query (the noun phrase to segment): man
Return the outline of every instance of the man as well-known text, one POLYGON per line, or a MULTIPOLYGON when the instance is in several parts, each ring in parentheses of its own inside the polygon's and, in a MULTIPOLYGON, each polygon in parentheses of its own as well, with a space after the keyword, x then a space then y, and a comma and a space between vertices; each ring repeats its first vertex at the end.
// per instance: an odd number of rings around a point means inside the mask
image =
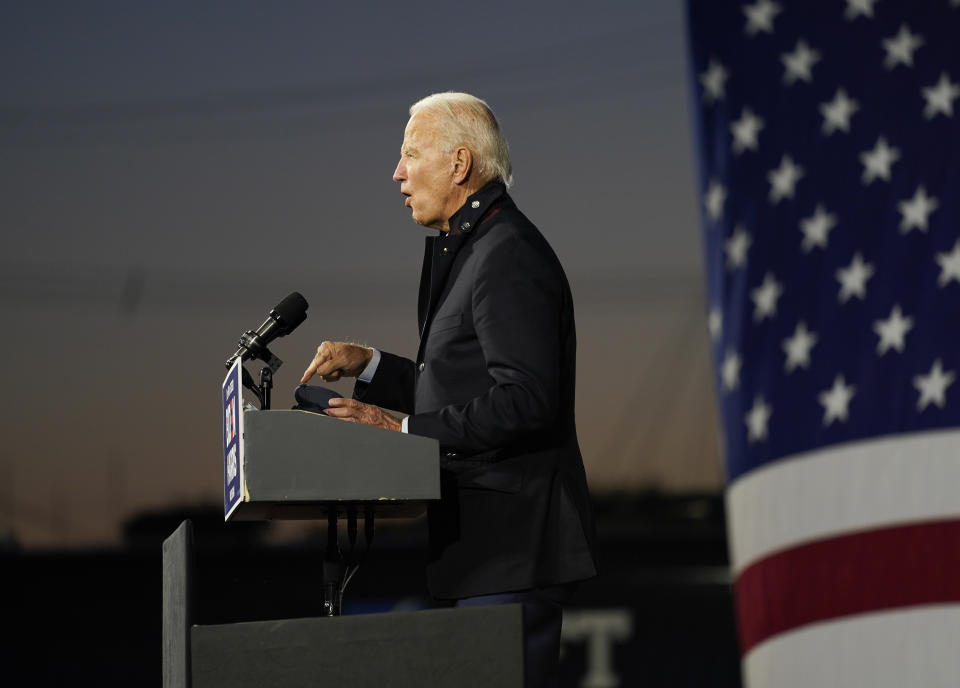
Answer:
POLYGON ((536 227, 519 211, 505 189, 512 182, 508 148, 493 113, 483 101, 463 93, 433 94, 413 105, 394 176, 416 223, 440 231, 426 240, 419 299, 420 346, 415 361, 343 342, 322 342, 302 381, 316 374, 326 381, 358 375, 353 399, 333 400, 329 416, 438 439, 441 450, 442 500, 429 511, 430 550, 427 585, 435 598, 457 601, 458 606, 523 602, 528 685, 556 685, 561 609, 575 582, 595 575, 594 534, 585 475, 574 422, 575 330, 570 290, 558 259, 536 227), (410 414, 402 422, 380 407, 410 414))

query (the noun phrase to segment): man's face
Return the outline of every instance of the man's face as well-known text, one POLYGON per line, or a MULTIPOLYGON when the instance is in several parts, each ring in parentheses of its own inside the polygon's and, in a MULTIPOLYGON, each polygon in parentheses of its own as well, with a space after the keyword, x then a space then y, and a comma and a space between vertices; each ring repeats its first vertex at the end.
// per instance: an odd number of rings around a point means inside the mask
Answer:
POLYGON ((405 205, 412 209, 412 220, 424 226, 444 230, 448 229, 448 219, 458 208, 457 185, 453 181, 454 167, 452 155, 444 152, 435 144, 434 125, 429 114, 421 111, 411 117, 405 129, 400 159, 393 176, 393 180, 400 182, 400 192, 406 196, 405 205))

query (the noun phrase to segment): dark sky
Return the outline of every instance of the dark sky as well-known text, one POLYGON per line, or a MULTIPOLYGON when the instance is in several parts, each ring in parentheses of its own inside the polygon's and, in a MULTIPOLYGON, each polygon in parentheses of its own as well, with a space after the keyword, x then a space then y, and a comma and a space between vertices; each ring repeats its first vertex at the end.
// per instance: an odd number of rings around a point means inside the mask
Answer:
POLYGON ((3 340, 10 372, 2 406, 5 430, 0 525, 30 545, 111 542, 122 518, 140 509, 219 499, 217 401, 224 359, 243 330, 258 325, 272 305, 294 288, 311 301, 308 322, 274 349, 286 362, 277 384, 292 386, 319 340, 355 338, 405 354, 415 347, 415 297, 424 230, 411 223, 392 176, 410 103, 433 91, 466 90, 491 103, 510 141, 516 178, 513 196, 551 242, 568 271, 577 301, 580 342, 578 409, 581 439, 594 489, 716 486, 719 480, 705 344, 698 212, 691 162, 682 4, 674 0, 602 2, 482 3, 452 7, 449 3, 77 2, 5 2, 0 10, 0 218, 0 303, 17 336, 3 340), (632 422, 666 402, 668 418, 632 422), (681 375, 659 373, 672 355, 681 375), (623 360, 617 372, 609 369, 611 351, 623 360), (692 441, 688 420, 701 413, 692 441))

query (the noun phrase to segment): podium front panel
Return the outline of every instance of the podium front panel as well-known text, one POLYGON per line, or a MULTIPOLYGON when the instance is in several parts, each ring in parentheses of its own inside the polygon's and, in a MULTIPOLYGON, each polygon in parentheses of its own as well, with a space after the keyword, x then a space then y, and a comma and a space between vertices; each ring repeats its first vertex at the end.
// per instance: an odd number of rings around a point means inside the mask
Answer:
POLYGON ((440 499, 439 450, 436 440, 358 424, 303 411, 270 411, 246 410, 242 420, 243 497, 233 516, 240 520, 267 518, 319 518, 333 508, 344 514, 349 508, 373 508, 377 516, 407 516, 422 512, 427 501, 440 499))

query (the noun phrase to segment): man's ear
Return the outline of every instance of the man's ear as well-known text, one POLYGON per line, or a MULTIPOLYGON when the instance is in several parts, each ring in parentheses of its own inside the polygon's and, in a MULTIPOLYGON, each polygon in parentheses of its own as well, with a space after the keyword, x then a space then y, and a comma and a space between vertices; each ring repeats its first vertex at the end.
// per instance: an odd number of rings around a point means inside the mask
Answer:
POLYGON ((466 182, 469 178, 472 171, 473 161, 471 152, 468 148, 460 146, 453 151, 453 182, 459 185, 466 182))

